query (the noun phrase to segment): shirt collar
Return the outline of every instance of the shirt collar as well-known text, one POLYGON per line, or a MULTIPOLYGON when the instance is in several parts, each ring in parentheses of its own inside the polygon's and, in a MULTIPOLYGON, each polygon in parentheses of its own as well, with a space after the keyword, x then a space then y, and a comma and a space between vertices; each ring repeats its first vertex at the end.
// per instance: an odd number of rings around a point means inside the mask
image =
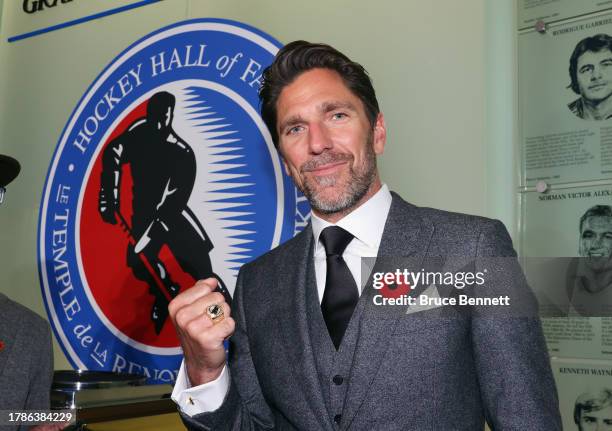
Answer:
MULTIPOLYGON (((383 184, 379 191, 375 193, 372 197, 356 209, 341 219, 335 224, 349 232, 358 240, 362 242, 369 247, 377 249, 379 247, 388 213, 391 205, 392 198, 387 185, 383 184)), ((323 229, 334 224, 324 220, 312 213, 311 217, 312 221, 312 227, 315 243, 315 253, 324 246, 319 242, 319 237, 323 229)))

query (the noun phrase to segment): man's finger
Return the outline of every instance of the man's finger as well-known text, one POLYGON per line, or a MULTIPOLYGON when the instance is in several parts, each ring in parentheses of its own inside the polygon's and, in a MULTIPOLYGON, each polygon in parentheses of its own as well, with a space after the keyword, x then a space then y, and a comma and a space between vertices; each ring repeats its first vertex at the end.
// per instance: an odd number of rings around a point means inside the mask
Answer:
POLYGON ((212 292, 217 287, 217 280, 213 278, 209 278, 204 280, 199 280, 190 288, 182 292, 171 301, 169 305, 169 311, 172 318, 174 321, 175 316, 179 309, 194 302, 200 298, 212 292))
POLYGON ((184 306, 176 311, 174 319, 176 324, 181 328, 185 326, 189 322, 194 319, 199 317, 211 319, 207 314, 207 310, 210 305, 216 304, 223 307, 223 311, 229 315, 229 306, 224 301, 224 297, 221 293, 213 292, 198 298, 193 302, 184 306))
POLYGON ((233 334, 235 325, 232 317, 228 317, 217 324, 214 324, 206 318, 195 318, 186 325, 185 330, 188 336, 198 343, 197 344, 206 349, 217 349, 221 347, 224 340, 228 338, 233 334))
MULTIPOLYGON (((177 315, 177 323, 184 333, 191 338, 199 341, 211 339, 207 335, 211 335, 213 339, 217 340, 221 338, 225 339, 233 334, 235 324, 230 315, 231 311, 228 303, 219 304, 223 309, 223 317, 215 322, 208 316, 206 312, 197 312, 201 309, 200 305, 191 307, 192 314, 189 315, 181 310, 177 315), (192 318, 187 319, 188 315, 192 318)), ((221 295, 216 292, 215 295, 221 295)))
POLYGON ((197 280, 195 284, 196 285, 200 285, 204 284, 209 286, 214 290, 217 286, 218 285, 218 281, 217 279, 213 277, 209 277, 209 278, 197 280))

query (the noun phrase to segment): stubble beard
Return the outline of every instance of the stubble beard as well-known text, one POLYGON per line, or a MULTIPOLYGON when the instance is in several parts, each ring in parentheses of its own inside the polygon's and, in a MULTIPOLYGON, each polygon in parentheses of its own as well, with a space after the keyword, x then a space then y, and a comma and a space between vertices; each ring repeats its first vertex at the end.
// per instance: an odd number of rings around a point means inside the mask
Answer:
POLYGON ((376 155, 373 148, 373 133, 371 132, 367 138, 364 164, 355 168, 351 163, 355 158, 351 155, 331 152, 326 152, 304 164, 301 169, 302 174, 312 168, 334 162, 345 161, 349 163, 350 169, 348 178, 333 175, 310 178, 303 175, 304 181, 300 189, 308 200, 312 208, 318 212, 326 215, 344 212, 354 207, 366 194, 374 182, 377 174, 376 165, 376 155), (340 184, 338 195, 333 197, 325 197, 325 190, 345 181, 345 185, 340 184))

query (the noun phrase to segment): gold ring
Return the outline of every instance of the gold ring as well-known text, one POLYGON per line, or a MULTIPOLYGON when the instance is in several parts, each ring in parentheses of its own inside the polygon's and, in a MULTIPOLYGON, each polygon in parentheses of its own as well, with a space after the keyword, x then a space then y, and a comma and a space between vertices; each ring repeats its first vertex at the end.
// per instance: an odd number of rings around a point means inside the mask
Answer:
POLYGON ((223 320, 224 318, 224 312, 222 306, 221 306, 217 304, 213 304, 206 307, 206 313, 208 316, 213 322, 213 323, 217 323, 223 320))

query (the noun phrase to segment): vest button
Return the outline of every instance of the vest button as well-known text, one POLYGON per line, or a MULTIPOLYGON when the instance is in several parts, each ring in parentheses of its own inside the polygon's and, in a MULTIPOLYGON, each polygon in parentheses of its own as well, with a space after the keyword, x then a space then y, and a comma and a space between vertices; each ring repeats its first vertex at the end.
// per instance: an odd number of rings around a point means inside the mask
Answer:
POLYGON ((343 377, 340 375, 335 375, 332 380, 336 385, 341 385, 343 382, 343 377))
POLYGON ((342 416, 341 414, 338 414, 334 416, 334 421, 336 424, 340 424, 342 416))

